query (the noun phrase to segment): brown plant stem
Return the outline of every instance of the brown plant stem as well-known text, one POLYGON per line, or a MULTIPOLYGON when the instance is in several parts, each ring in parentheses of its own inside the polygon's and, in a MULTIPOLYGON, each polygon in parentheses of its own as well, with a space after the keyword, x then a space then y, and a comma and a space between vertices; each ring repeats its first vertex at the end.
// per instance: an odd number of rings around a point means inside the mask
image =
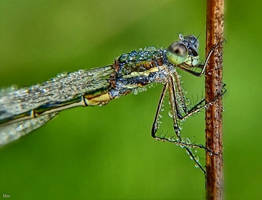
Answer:
MULTIPOLYGON (((206 88, 206 101, 210 102, 214 99, 221 94, 222 88, 223 87, 222 78, 223 47, 224 17, 224 0, 207 0, 206 30, 206 53, 207 55, 211 48, 217 47, 214 52, 210 59, 209 63, 206 69, 205 90, 206 88)), ((223 177, 223 156, 222 133, 222 97, 219 97, 217 101, 206 109, 206 147, 215 153, 211 155, 209 152, 206 152, 206 169, 207 173, 206 178, 206 200, 223 200, 223 188, 224 184, 223 177)))

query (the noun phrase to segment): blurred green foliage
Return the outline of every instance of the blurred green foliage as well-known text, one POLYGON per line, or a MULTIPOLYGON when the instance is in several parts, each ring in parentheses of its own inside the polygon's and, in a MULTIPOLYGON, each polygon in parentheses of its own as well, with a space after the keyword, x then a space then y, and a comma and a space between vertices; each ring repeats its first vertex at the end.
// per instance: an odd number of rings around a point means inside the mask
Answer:
MULTIPOLYGON (((12 199, 136 199, 204 199, 205 193, 204 177, 188 157, 183 150, 171 144, 154 141, 149 134, 161 87, 157 86, 139 95, 128 95, 103 107, 79 108, 63 112, 45 126, 18 141, 0 149, 0 194, 10 194, 12 199)), ((65 1, 51 0, 8 0, 0 2, 0 87, 7 87, 14 84, 20 87, 27 86, 44 81, 62 72, 101 66, 112 63, 114 58, 124 52, 147 46, 165 47, 177 37, 179 33, 200 35, 201 55, 204 55, 205 25, 205 1, 137 0, 105 0, 95 1, 87 0, 65 1)), ((259 58, 261 51, 261 4, 235 0, 226 2, 225 33, 226 38, 224 60, 224 80, 227 84, 228 92, 224 98, 224 149, 225 171, 225 195, 227 199, 261 199, 262 162, 260 158, 262 151, 260 147, 262 137, 260 125, 261 105, 261 70, 259 58)), ((194 141, 204 144, 204 115, 202 113, 184 122, 183 135, 193 136, 194 141)), ((196 99, 203 97, 204 89, 204 78, 196 78, 183 73, 184 86, 189 92, 189 97, 196 99)))

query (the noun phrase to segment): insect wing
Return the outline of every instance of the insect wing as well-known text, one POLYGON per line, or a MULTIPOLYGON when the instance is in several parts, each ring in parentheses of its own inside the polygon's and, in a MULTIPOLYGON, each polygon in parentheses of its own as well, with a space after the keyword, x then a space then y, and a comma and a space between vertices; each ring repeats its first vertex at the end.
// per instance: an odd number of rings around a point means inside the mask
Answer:
POLYGON ((47 123, 47 122, 53 118, 54 118, 57 113, 53 113, 51 114, 45 115, 37 117, 38 118, 29 119, 13 123, 6 125, 8 126, 0 127, 0 147, 5 145, 13 141, 18 139, 23 136, 40 127, 47 123))

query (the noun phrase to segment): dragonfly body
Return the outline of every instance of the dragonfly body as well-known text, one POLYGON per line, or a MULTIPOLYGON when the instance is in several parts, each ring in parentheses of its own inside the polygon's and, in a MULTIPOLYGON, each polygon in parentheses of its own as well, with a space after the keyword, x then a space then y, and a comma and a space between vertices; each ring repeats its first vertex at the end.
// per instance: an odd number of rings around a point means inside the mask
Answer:
POLYGON ((71 107, 82 106, 86 106, 103 105, 116 98, 128 94, 134 90, 155 82, 165 83, 168 75, 175 70, 173 64, 168 61, 167 54, 167 50, 150 47, 143 50, 134 51, 120 56, 115 60, 114 64, 108 66, 90 70, 80 70, 76 72, 60 74, 54 78, 44 83, 35 85, 30 87, 12 91, 4 95, 0 96, 0 124, 10 123, 38 117, 42 115, 57 112, 71 107))
POLYGON ((127 94, 138 88, 154 82, 163 82, 165 77, 165 70, 167 70, 166 51, 164 50, 158 50, 154 48, 150 48, 150 50, 137 51, 133 51, 127 54, 124 54, 115 60, 114 64, 112 65, 91 70, 80 70, 76 72, 65 74, 61 74, 54 78, 44 83, 21 89, 12 91, 0 97, 0 124, 11 123, 28 119, 39 117, 39 116, 60 111, 71 107, 82 106, 87 106, 102 105, 107 103, 111 100, 127 94))
MULTIPOLYGON (((61 111, 70 108, 78 106, 93 106, 106 104, 112 100, 132 92, 153 83, 160 83, 164 85, 160 98, 151 132, 153 137, 158 139, 175 143, 184 146, 189 154, 201 169, 204 170, 196 159, 191 151, 183 141, 180 135, 179 120, 183 120, 195 113, 206 106, 205 101, 202 100, 192 108, 188 109, 186 104, 184 95, 176 69, 179 68, 196 76, 202 75, 209 59, 212 53, 212 50, 207 57, 204 64, 199 64, 198 47, 198 39, 193 36, 184 36, 180 35, 179 40, 173 43, 166 49, 157 49, 153 47, 138 50, 123 54, 116 58, 113 64, 107 66, 89 70, 80 70, 76 72, 60 74, 51 80, 27 88, 6 90, 0 91, 0 146, 11 142, 41 126, 51 119, 61 111), (171 111, 174 125, 174 129, 177 139, 166 138, 155 135, 158 128, 158 119, 164 96, 168 90, 170 99, 171 111), (192 69, 199 69, 197 71, 192 69)), ((200 144, 195 146, 203 148, 200 144)))

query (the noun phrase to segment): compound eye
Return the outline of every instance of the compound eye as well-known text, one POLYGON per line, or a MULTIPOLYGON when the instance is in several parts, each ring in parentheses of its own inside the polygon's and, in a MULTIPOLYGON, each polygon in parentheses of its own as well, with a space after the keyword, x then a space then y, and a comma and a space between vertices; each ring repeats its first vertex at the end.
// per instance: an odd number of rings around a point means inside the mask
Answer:
POLYGON ((177 55, 182 57, 186 56, 187 52, 187 49, 185 45, 181 44, 173 44, 169 46, 168 50, 173 53, 177 55))

